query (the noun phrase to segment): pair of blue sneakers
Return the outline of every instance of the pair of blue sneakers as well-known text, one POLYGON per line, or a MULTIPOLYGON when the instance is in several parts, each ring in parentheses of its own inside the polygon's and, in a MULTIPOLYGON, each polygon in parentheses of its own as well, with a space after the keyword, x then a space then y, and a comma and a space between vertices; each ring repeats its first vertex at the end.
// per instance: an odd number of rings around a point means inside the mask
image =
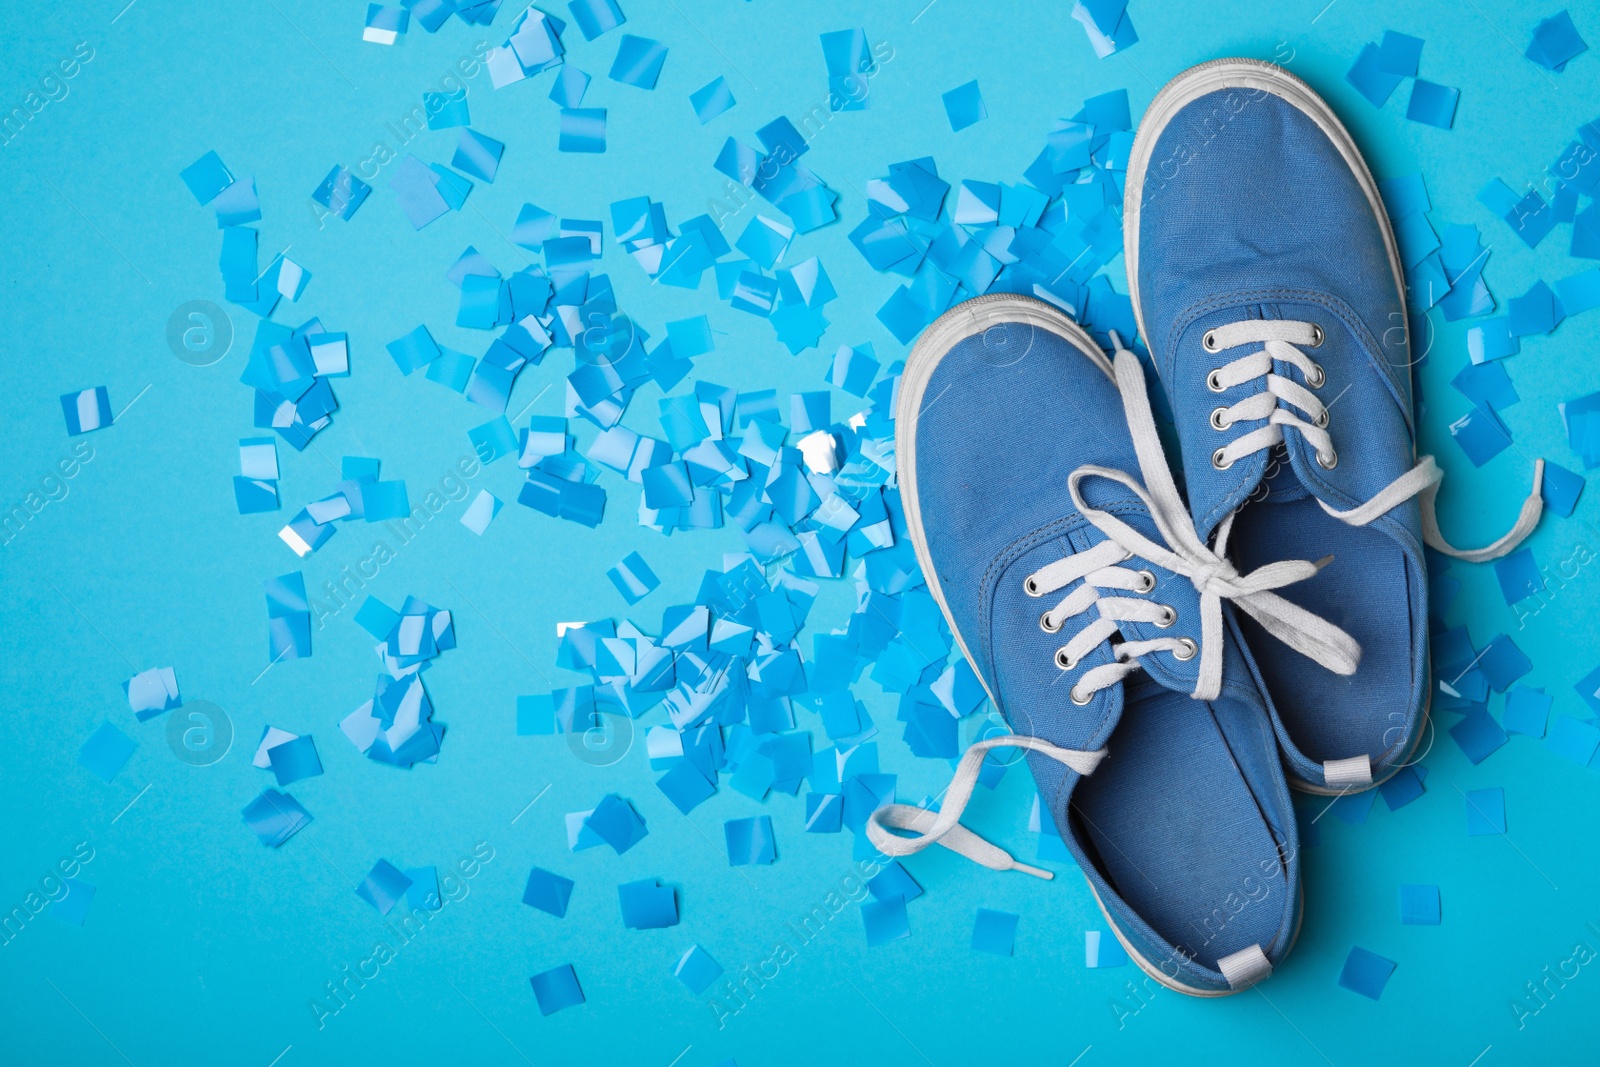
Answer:
POLYGON ((1492 546, 1463 552, 1442 540, 1432 513, 1440 472, 1431 456, 1417 460, 1401 260, 1373 178, 1333 111, 1302 81, 1267 63, 1230 58, 1182 73, 1153 100, 1136 138, 1126 176, 1125 255, 1134 312, 1176 424, 1188 498, 1179 495, 1158 436, 1139 359, 1116 338, 1112 360, 1057 306, 1002 293, 966 301, 930 325, 907 359, 897 403, 897 467, 907 524, 929 588, 1012 733, 971 746, 936 812, 897 804, 875 813, 868 832, 880 851, 901 856, 938 842, 987 866, 1043 875, 960 825, 985 753, 1000 745, 1023 748, 1046 809, 1124 948, 1159 983, 1193 996, 1226 996, 1267 977, 1293 944, 1301 917, 1297 827, 1288 787, 1326 795, 1373 787, 1405 765, 1423 731, 1430 693, 1425 546, 1479 561, 1509 552, 1539 520, 1541 464, 1515 527, 1492 546))

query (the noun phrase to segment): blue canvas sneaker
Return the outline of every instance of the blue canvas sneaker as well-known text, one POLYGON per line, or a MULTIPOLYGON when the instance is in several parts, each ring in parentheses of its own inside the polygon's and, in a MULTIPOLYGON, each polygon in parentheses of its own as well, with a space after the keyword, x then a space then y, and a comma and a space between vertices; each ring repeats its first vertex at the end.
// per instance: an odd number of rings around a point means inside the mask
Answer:
POLYGON ((1268 63, 1232 58, 1202 64, 1174 78, 1154 99, 1142 120, 1128 166, 1124 217, 1125 255, 1134 310, 1176 421, 1191 515, 1199 536, 1242 570, 1300 558, 1332 560, 1318 575, 1285 593, 1290 600, 1346 629, 1361 645, 1360 669, 1346 677, 1264 640, 1254 619, 1238 619, 1267 684, 1290 782, 1308 791, 1330 793, 1371 787, 1403 766, 1421 736, 1429 702, 1426 545, 1475 562, 1505 554, 1530 533, 1539 518, 1542 461, 1535 464, 1534 487, 1510 533, 1481 550, 1456 550, 1438 533, 1433 504, 1441 473, 1431 456, 1417 457, 1402 262, 1375 183, 1349 135, 1326 104, 1302 81, 1268 63))
POLYGON ((884 854, 905 855, 937 842, 992 868, 1049 877, 959 824, 986 752, 1001 746, 1024 748, 1047 815, 1079 863, 1113 931, 1139 965, 1164 985, 1196 996, 1226 995, 1263 978, 1291 947, 1300 916, 1296 823, 1277 752, 1264 686, 1222 601, 1229 600, 1275 634, 1333 665, 1354 669, 1351 639, 1270 591, 1315 575, 1315 564, 1291 560, 1242 575, 1198 539, 1165 463, 1136 356, 1119 350, 1114 366, 1083 331, 1056 308, 1026 297, 996 293, 959 304, 929 327, 906 362, 897 400, 896 463, 908 530, 924 575, 963 651, 1013 732, 975 744, 965 753, 937 812, 897 804, 878 810, 867 827, 871 840, 884 854))

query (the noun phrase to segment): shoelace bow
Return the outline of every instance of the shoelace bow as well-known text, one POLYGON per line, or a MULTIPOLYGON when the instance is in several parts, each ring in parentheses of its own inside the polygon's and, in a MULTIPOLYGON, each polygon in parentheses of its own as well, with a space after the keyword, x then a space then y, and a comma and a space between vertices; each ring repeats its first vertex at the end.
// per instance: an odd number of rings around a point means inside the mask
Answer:
MULTIPOLYGON (((1241 575, 1224 556, 1232 516, 1220 525, 1214 551, 1201 540, 1170 474, 1148 401, 1143 371, 1136 357, 1113 332, 1115 375, 1144 485, 1123 471, 1092 465, 1079 466, 1068 478, 1068 490, 1078 511, 1107 538, 1098 546, 1047 565, 1026 578, 1025 591, 1037 597, 1082 580, 1083 584, 1039 620, 1042 627, 1053 633, 1066 619, 1096 606, 1100 615, 1057 652, 1056 663, 1063 670, 1073 669, 1082 656, 1118 631, 1122 620, 1169 625, 1178 617, 1170 607, 1132 598, 1101 596, 1102 589, 1148 592, 1154 588, 1154 576, 1115 565, 1137 556, 1171 572, 1188 577, 1200 595, 1201 639, 1197 649, 1200 659, 1194 697, 1210 701, 1220 693, 1223 652, 1221 600, 1230 600, 1282 641, 1340 675, 1353 674, 1362 654, 1358 643, 1341 629, 1270 591, 1309 578, 1326 562, 1280 561, 1241 575), (1166 545, 1159 545, 1118 518, 1085 502, 1079 484, 1087 477, 1103 477, 1125 486, 1143 502, 1166 545)), ((895 803, 876 810, 866 826, 870 841, 885 855, 904 856, 938 843, 994 870, 1018 869, 1048 879, 1051 873, 1023 864, 959 823, 988 751, 1003 745, 1038 751, 1085 775, 1092 772, 1107 752, 1064 749, 1034 737, 1011 735, 975 743, 961 758, 938 812, 895 803), (900 837, 891 828, 913 831, 918 836, 900 837)), ((1179 637, 1113 644, 1114 661, 1086 670, 1069 693, 1078 705, 1142 667, 1140 656, 1164 650, 1185 661, 1196 653, 1195 642, 1179 637)))
MULTIPOLYGON (((1217 368, 1208 375, 1207 387, 1216 394, 1263 377, 1266 390, 1232 404, 1215 408, 1210 419, 1213 429, 1223 433, 1238 421, 1268 420, 1266 424, 1232 439, 1212 454, 1212 465, 1225 470, 1240 458, 1283 443, 1285 428, 1296 430, 1315 450, 1317 463, 1328 471, 1337 466, 1338 456, 1327 428, 1330 413, 1313 391, 1326 383, 1324 371, 1299 346, 1316 347, 1323 342, 1323 331, 1315 324, 1292 320, 1243 320, 1209 330, 1201 341, 1207 352, 1221 352, 1240 345, 1260 343, 1262 348, 1217 368), (1306 385, 1274 372, 1274 361, 1297 367, 1306 385)), ((1443 472, 1429 454, 1359 507, 1341 511, 1317 500, 1326 513, 1352 526, 1366 525, 1413 496, 1418 495, 1425 543, 1439 552, 1470 562, 1485 562, 1508 554, 1534 530, 1543 510, 1541 491, 1544 460, 1536 460, 1532 487, 1511 530, 1491 544, 1477 549, 1458 549, 1445 539, 1437 524, 1436 499, 1443 472)))

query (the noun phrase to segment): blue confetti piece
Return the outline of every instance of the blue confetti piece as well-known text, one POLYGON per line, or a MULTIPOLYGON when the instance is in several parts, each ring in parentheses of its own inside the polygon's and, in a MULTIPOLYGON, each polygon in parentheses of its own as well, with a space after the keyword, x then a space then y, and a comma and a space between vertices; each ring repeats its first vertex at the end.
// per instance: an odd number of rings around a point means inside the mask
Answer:
POLYGON ((105 721, 81 748, 78 757, 79 764, 98 776, 107 783, 111 782, 126 764, 137 746, 136 742, 111 723, 105 721))
POLYGON ((1376 108, 1382 108, 1403 80, 1402 76, 1382 69, 1383 56, 1380 47, 1371 43, 1364 45, 1355 62, 1345 75, 1345 80, 1376 108))
POLYGON ((864 30, 858 28, 824 33, 819 35, 827 71, 828 105, 832 111, 864 110, 869 106, 870 84, 867 78, 876 72, 864 30))
POLYGON ((1376 1001, 1380 999, 1386 984, 1396 967, 1395 962, 1355 945, 1349 952, 1338 980, 1340 986, 1376 1001))
POLYGON ((625 852, 647 836, 648 832, 644 821, 627 801, 616 794, 607 794, 584 821, 585 828, 593 832, 619 855, 625 852))
POLYGON ((1544 744, 1552 751, 1580 765, 1587 766, 1600 746, 1600 729, 1588 722, 1564 715, 1555 717, 1544 744))
POLYGON ((562 108, 560 115, 560 129, 559 150, 564 152, 583 153, 604 153, 606 146, 606 109, 562 108))
POLYGON ((389 183, 403 212, 414 229, 420 230, 450 211, 450 205, 441 188, 440 175, 414 155, 408 155, 399 163, 391 177, 389 183))
POLYGON ((1541 490, 1541 496, 1549 510, 1561 517, 1571 517, 1586 483, 1584 477, 1546 460, 1541 490))
POLYGON ((1450 424, 1449 428, 1452 438, 1475 467, 1481 467, 1510 445, 1510 438, 1494 417, 1481 411, 1474 411, 1450 424))
POLYGON ((243 225, 262 220, 254 178, 247 178, 235 182, 217 196, 214 202, 218 229, 224 229, 229 226, 243 225))
POLYGON ((370 43, 392 46, 398 42, 399 37, 407 32, 409 24, 409 13, 406 8, 396 5, 382 5, 373 3, 368 5, 366 21, 362 39, 370 43))
POLYGON ((983 908, 978 908, 971 944, 972 949, 1010 957, 1014 951, 1015 934, 1019 918, 1017 914, 983 908))
POLYGON ((878 947, 896 940, 908 938, 911 933, 905 898, 896 896, 883 900, 863 901, 860 909, 868 947, 878 947))
POLYGON ((696 996, 702 995, 724 972, 724 968, 702 947, 697 944, 690 947, 679 959, 674 969, 675 976, 696 996))
POLYGON ((619 901, 625 927, 631 929, 658 929, 676 926, 680 922, 675 888, 660 885, 658 879, 646 879, 618 886, 619 901))
POLYGON ((207 205, 226 189, 234 183, 234 177, 213 149, 179 173, 181 178, 201 206, 207 205))
POLYGON ((347 168, 341 165, 335 165, 312 195, 312 199, 326 208, 333 215, 345 221, 349 221, 371 192, 371 186, 363 181, 347 168))
POLYGON ((387 861, 380 859, 363 881, 355 889, 356 894, 371 905, 382 914, 387 915, 406 893, 412 883, 406 875, 387 861))
POLYGON ((1567 62, 1587 50, 1587 46, 1579 34, 1566 9, 1539 22, 1534 29, 1531 42, 1525 53, 1526 58, 1542 67, 1558 73, 1563 71, 1567 62))
POLYGON ((1465 794, 1467 818, 1467 832, 1469 836, 1483 836, 1502 835, 1506 833, 1504 790, 1500 786, 1487 789, 1471 791, 1465 794))
POLYGON ((1139 39, 1126 12, 1127 0, 1078 0, 1071 13, 1073 18, 1081 23, 1097 56, 1103 59, 1136 43, 1139 39))
POLYGON ((1502 719, 1503 726, 1507 731, 1541 738, 1545 735, 1549 713, 1554 699, 1540 690, 1519 685, 1507 693, 1502 719))
POLYGON ((1400 889, 1400 907, 1401 923, 1405 925, 1441 925, 1441 908, 1439 888, 1435 885, 1401 884, 1400 889))
POLYGON ((1530 548, 1524 547, 1494 562, 1495 573, 1503 596, 1508 607, 1539 592, 1544 586, 1543 576, 1530 548))
POLYGON ((762 268, 770 270, 780 261, 787 250, 793 237, 793 230, 776 221, 758 214, 746 227, 735 243, 736 247, 762 268))
POLYGON ((241 515, 265 513, 278 510, 279 504, 276 482, 236 476, 232 479, 237 509, 241 515))
POLYGON ((542 1015, 548 1016, 558 1011, 586 1003, 573 967, 568 963, 530 977, 530 983, 542 1015))
POLYGON ((1425 791, 1423 783, 1427 769, 1413 765, 1403 767, 1378 787, 1389 810, 1396 811, 1421 797, 1425 791))
POLYGON ((1542 281, 1537 281, 1524 295, 1511 298, 1508 302, 1508 315, 1510 332, 1517 337, 1551 333, 1565 315, 1559 307, 1554 292, 1542 281))
POLYGON ((1467 332, 1467 344, 1469 356, 1473 364, 1481 364, 1516 354, 1521 350, 1518 339, 1510 330, 1509 319, 1502 317, 1488 318, 1469 328, 1467 332))
POLYGON ((1363 792, 1346 793, 1336 798, 1330 806, 1333 815, 1348 825, 1357 826, 1366 824, 1377 795, 1374 791, 1368 790, 1363 792))
POLYGON ((724 76, 718 77, 689 96, 690 102, 700 123, 704 125, 735 106, 736 101, 724 76))
POLYGON ((879 873, 867 881, 867 889, 876 900, 883 901, 894 899, 912 900, 921 896, 925 891, 912 877, 898 861, 892 860, 883 864, 879 873))
POLYGON ((839 794, 823 793, 809 793, 806 798, 806 810, 805 831, 813 833, 838 833, 842 827, 842 798, 839 794))
POLYGON ((502 502, 487 490, 480 490, 461 517, 461 524, 478 536, 482 536, 489 524, 502 507, 502 502))
POLYGON ((573 18, 586 40, 592 41, 612 29, 624 24, 627 20, 616 0, 571 0, 568 6, 573 18))
POLYGON ((657 41, 625 33, 621 39, 616 57, 608 75, 611 80, 649 90, 654 89, 667 56, 667 48, 657 41))
POLYGON ((569 63, 563 63, 554 81, 548 98, 562 108, 579 108, 592 78, 586 73, 569 63))
POLYGON ((122 684, 131 710, 139 720, 143 721, 177 707, 182 703, 173 667, 151 669, 139 673, 122 684))
POLYGON ((540 867, 535 866, 530 871, 522 899, 523 903, 559 918, 565 918, 575 882, 540 867))
POLYGON ((60 399, 69 436, 76 436, 113 425, 113 417, 106 387, 99 386, 74 393, 63 394, 60 399))
POLYGON ((1390 75, 1415 78, 1418 73, 1421 53, 1425 43, 1422 39, 1392 31, 1386 31, 1379 49, 1377 67, 1390 75))
POLYGON ((981 95, 978 80, 973 80, 943 94, 942 99, 952 130, 958 132, 986 118, 988 113, 981 95))
POLYGON ((1431 211, 1431 204, 1422 175, 1418 172, 1400 177, 1379 182, 1380 192, 1390 218, 1396 220, 1431 211))
POLYGON ((1447 130, 1452 127, 1459 96, 1459 90, 1417 78, 1414 83, 1406 117, 1411 120, 1447 130))
POLYGON ((1097 930, 1085 931, 1085 966, 1090 969, 1101 969, 1125 966, 1129 963, 1129 958, 1125 950, 1113 934, 1097 930))
POLYGON ((1486 711, 1474 707, 1449 732, 1463 752, 1474 765, 1481 763, 1484 759, 1506 743, 1507 737, 1505 732, 1486 711))
POLYGON ((1481 364, 1468 364, 1452 380, 1452 385, 1486 414, 1496 413, 1519 402, 1520 398, 1503 366, 1497 362, 1481 364))
POLYGON ((775 842, 770 817, 763 815, 750 818, 727 820, 725 824, 725 840, 730 866, 765 865, 775 862, 776 856, 775 842))
POLYGON ((407 868, 404 873, 412 883, 406 894, 407 907, 411 910, 438 911, 442 906, 442 898, 439 891, 439 882, 436 867, 407 868))
POLYGON ((629 605, 634 605, 659 586, 660 581, 644 560, 637 552, 632 552, 618 564, 607 571, 607 576, 629 605))
POLYGON ((686 758, 679 761, 656 782, 657 786, 683 815, 688 815, 694 808, 717 792, 716 787, 695 763, 686 758))
POLYGON ((62 883, 67 891, 65 896, 53 902, 51 906, 52 917, 69 925, 82 926, 86 919, 88 910, 98 887, 77 878, 63 878, 62 883))
POLYGON ((506 417, 502 416, 469 430, 468 437, 480 462, 486 466, 507 455, 516 455, 519 451, 516 435, 506 417))
POLYGON ((266 789, 242 809, 241 813, 245 822, 263 845, 274 848, 278 847, 311 822, 313 816, 289 794, 272 789, 266 789))
POLYGON ((453 167, 485 182, 492 184, 505 148, 504 143, 469 129, 463 129, 458 137, 457 148, 452 160, 453 167))
POLYGON ((1489 643, 1479 657, 1477 669, 1483 673, 1494 692, 1503 692, 1515 681, 1532 670, 1532 663, 1507 634, 1498 634, 1489 643))
POLYGON ((270 767, 274 774, 279 787, 284 787, 304 779, 321 775, 323 771, 312 737, 307 734, 271 747, 267 753, 270 767))

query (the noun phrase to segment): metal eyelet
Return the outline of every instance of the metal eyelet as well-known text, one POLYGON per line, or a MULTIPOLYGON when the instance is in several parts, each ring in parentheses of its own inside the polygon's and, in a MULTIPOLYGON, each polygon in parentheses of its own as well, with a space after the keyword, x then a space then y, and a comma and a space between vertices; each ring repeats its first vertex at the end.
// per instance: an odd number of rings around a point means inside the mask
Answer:
POLYGON ((1163 607, 1163 617, 1154 623, 1158 628, 1169 628, 1177 620, 1177 612, 1170 607, 1163 607))
POLYGON ((1233 464, 1232 460, 1223 463, 1225 448, 1219 448, 1213 453, 1212 460, 1213 467, 1217 470, 1228 470, 1233 464))
POLYGON ((1063 671, 1071 670, 1076 665, 1076 661, 1072 660, 1069 655, 1066 648, 1062 647, 1057 650, 1054 657, 1056 665, 1063 671))
POLYGON ((1223 421, 1223 416, 1225 416, 1227 411, 1226 407, 1218 407, 1211 412, 1210 420, 1210 424, 1214 430, 1221 432, 1226 430, 1231 427, 1233 421, 1223 421))
POLYGON ((1156 583, 1156 579, 1152 572, 1148 570, 1140 570, 1137 573, 1141 580, 1141 584, 1137 587, 1135 591, 1142 594, 1147 594, 1154 590, 1156 583))
POLYGON ((1325 335, 1320 325, 1312 324, 1314 333, 1311 347, 1319 347, 1324 343, 1325 335))
POLYGON ((1309 386, 1314 389, 1320 389, 1326 382, 1326 374, 1321 365, 1313 363, 1312 367, 1312 371, 1306 375, 1306 381, 1309 386))
POLYGON ((1224 387, 1221 383, 1220 378, 1220 368, 1210 372, 1207 377, 1206 382, 1207 387, 1211 392, 1219 394, 1224 391, 1224 387))
POLYGON ((1326 460, 1321 453, 1317 453, 1316 460, 1319 466, 1326 470, 1332 470, 1337 466, 1338 460, 1337 452, 1331 449, 1326 460))
POLYGON ((1322 413, 1316 419, 1313 424, 1318 428, 1324 428, 1329 424, 1330 415, 1328 410, 1324 409, 1322 413))
POLYGON ((1090 703, 1093 698, 1093 693, 1080 699, 1078 695, 1075 685, 1069 692, 1069 697, 1075 705, 1084 706, 1090 703))
POLYGON ((1052 634, 1057 633, 1061 628, 1061 623, 1054 626, 1049 625, 1049 613, 1047 612, 1040 616, 1039 623, 1040 627, 1045 633, 1052 634))
POLYGON ((1220 352, 1221 350, 1216 341, 1214 331, 1207 331, 1203 336, 1202 341, 1202 345, 1205 351, 1212 353, 1220 352))
POLYGON ((1194 641, 1188 638, 1181 638, 1182 649, 1178 650, 1174 650, 1172 654, 1175 658, 1181 661, 1187 661, 1193 659, 1198 651, 1198 646, 1194 641))
POLYGON ((1043 594, 1039 588, 1034 578, 1030 576, 1023 583, 1025 592, 1031 597, 1037 597, 1043 594))

